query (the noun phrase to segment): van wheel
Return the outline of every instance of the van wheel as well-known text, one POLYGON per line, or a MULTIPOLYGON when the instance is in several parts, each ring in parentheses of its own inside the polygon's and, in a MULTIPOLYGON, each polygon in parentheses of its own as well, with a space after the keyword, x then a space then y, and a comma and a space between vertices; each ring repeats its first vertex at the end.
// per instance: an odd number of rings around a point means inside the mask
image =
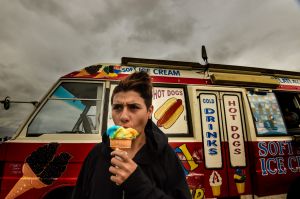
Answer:
POLYGON ((294 180, 289 188, 287 195, 287 199, 298 199, 300 195, 300 177, 298 177, 295 181, 294 180))
POLYGON ((73 187, 61 187, 63 188, 59 188, 52 191, 45 196, 44 199, 71 199, 72 197, 73 187))

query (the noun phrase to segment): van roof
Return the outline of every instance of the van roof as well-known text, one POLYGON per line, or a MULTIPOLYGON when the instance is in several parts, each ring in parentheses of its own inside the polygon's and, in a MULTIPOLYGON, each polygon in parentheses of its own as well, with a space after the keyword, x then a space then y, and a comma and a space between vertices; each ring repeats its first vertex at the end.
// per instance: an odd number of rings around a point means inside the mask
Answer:
POLYGON ((154 82, 163 82, 187 84, 218 84, 254 86, 272 87, 277 88, 280 84, 280 78, 296 79, 300 90, 300 72, 271 69, 253 67, 218 64, 212 64, 202 65, 197 62, 189 62, 165 60, 135 58, 127 57, 123 57, 120 64, 97 64, 89 66, 77 71, 75 71, 62 77, 63 78, 105 79, 117 80, 120 79, 134 71, 145 70, 150 71, 152 77, 154 82))
MULTIPOLYGON (((198 70, 208 70, 212 72, 216 71, 221 72, 239 73, 243 74, 247 73, 251 74, 258 73, 266 75, 293 76, 300 76, 300 72, 295 71, 281 70, 273 69, 269 69, 261 67, 253 67, 233 65, 217 64, 212 63, 205 65, 201 65, 200 63, 196 62, 175 61, 169 60, 149 59, 139 58, 125 57, 121 57, 121 64, 97 64, 90 66, 84 68, 87 69, 101 69, 101 66, 109 65, 122 66, 126 66, 156 68, 176 69, 187 70, 191 69, 198 70)), ((74 72, 69 74, 69 76, 74 73, 74 72)))

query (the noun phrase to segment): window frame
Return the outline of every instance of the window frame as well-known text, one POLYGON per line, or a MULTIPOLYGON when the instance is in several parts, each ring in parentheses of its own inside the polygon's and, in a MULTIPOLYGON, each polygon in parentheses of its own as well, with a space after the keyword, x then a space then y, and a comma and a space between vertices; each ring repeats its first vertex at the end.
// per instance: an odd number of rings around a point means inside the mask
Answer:
MULTIPOLYGON (((172 88, 181 88, 183 89, 185 102, 186 117, 187 128, 188 132, 186 133, 181 134, 175 133, 166 133, 164 134, 171 138, 177 137, 181 138, 182 137, 193 137, 194 132, 192 132, 192 120, 190 108, 190 103, 187 89, 187 85, 179 84, 169 84, 157 83, 153 83, 153 87, 157 87, 172 88)), ((161 130, 164 132, 162 129, 161 130)))
POLYGON ((39 106, 37 108, 32 114, 29 120, 26 122, 26 125, 20 133, 24 133, 25 132, 25 137, 30 138, 46 136, 47 137, 49 135, 49 136, 58 136, 58 135, 71 136, 83 135, 83 136, 95 136, 96 134, 97 136, 100 134, 101 135, 102 123, 103 123, 103 114, 100 113, 103 112, 103 106, 104 106, 104 96, 105 96, 105 82, 104 81, 93 81, 93 80, 60 80, 53 86, 47 94, 46 96, 44 96, 42 103, 39 104, 39 106), (72 99, 75 99, 75 100, 84 100, 84 101, 99 101, 99 102, 96 102, 96 120, 95 121, 96 129, 95 129, 96 133, 55 133, 55 132, 51 132, 51 133, 36 133, 36 134, 31 134, 29 133, 29 128, 33 121, 35 120, 37 116, 49 101, 49 100, 72 100, 72 99), (102 96, 101 96, 101 99, 88 99, 88 98, 52 98, 53 94, 63 83, 101 84, 102 85, 102 96), (99 115, 97 115, 97 109, 100 109, 99 115), (100 107, 97 107, 97 106, 100 101, 101 105, 100 107), (99 118, 98 126, 97 126, 97 117, 99 118))
MULTIPOLYGON (((297 113, 299 118, 300 116, 300 92, 292 91, 278 90, 274 90, 274 93, 277 99, 278 103, 282 116, 284 122, 288 135, 300 135, 300 117, 299 120, 299 127, 297 128, 288 128, 288 126, 285 118, 284 117, 284 108, 286 108, 285 106, 281 106, 281 104, 279 102, 277 93, 281 93, 279 94, 286 93, 291 94, 296 98, 299 108, 298 113, 297 113), (294 129, 294 133, 293 131, 294 129)), ((294 103, 292 98, 290 103, 294 103)))
POLYGON ((283 118, 282 112, 280 107, 276 96, 274 92, 272 91, 256 91, 252 89, 247 89, 246 92, 246 94, 250 109, 252 117, 254 127, 255 131, 256 137, 284 137, 291 136, 288 133, 285 122, 283 118), (259 93, 273 93, 278 106, 279 112, 281 116, 283 122, 284 128, 285 128, 287 133, 285 134, 277 134, 279 135, 273 134, 259 134, 258 131, 256 124, 255 115, 254 117, 254 112, 252 111, 251 102, 249 97, 248 92, 259 93))

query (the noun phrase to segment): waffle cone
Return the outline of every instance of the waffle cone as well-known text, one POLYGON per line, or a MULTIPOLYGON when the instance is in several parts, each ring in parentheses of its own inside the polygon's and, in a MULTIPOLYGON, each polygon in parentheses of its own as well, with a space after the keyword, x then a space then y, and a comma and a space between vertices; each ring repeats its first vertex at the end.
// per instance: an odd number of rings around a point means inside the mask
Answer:
POLYGON ((13 199, 21 195, 27 191, 33 188, 39 189, 48 186, 39 180, 39 179, 34 173, 30 167, 27 163, 24 163, 22 169, 23 175, 14 186, 5 198, 6 199, 13 199))
POLYGON ((121 148, 131 148, 132 140, 130 139, 110 139, 110 146, 112 149, 121 148))

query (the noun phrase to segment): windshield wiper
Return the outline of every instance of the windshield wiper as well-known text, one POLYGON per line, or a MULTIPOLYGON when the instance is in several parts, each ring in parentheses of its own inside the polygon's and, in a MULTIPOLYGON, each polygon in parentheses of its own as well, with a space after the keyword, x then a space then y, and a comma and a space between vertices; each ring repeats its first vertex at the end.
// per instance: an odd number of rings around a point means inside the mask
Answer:
POLYGON ((58 131, 54 133, 61 134, 84 134, 85 132, 78 130, 74 131, 58 131))
POLYGON ((27 137, 38 137, 45 134, 53 134, 51 135, 56 134, 85 134, 85 132, 81 131, 58 131, 54 132, 49 132, 39 133, 35 133, 27 134, 27 137))

